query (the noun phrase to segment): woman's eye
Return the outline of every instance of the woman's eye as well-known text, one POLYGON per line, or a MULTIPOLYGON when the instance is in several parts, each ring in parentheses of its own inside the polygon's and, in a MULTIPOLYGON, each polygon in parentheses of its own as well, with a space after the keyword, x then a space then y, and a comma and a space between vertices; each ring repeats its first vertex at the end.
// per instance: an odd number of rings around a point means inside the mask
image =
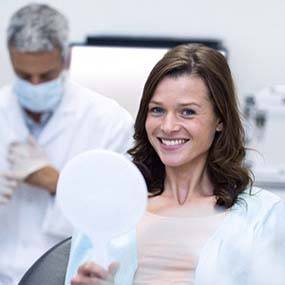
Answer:
POLYGON ((149 109, 149 111, 150 113, 158 115, 163 113, 164 110, 160 107, 153 107, 149 109))
POLYGON ((188 109, 183 109, 181 112, 182 115, 186 117, 189 117, 194 115, 197 113, 192 109, 190 109, 186 108, 188 109))

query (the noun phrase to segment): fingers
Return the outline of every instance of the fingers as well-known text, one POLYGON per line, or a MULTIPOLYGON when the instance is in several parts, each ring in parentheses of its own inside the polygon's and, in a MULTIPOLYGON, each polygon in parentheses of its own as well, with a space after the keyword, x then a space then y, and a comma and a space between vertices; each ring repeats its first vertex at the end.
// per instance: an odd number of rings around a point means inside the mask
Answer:
POLYGON ((9 145, 9 147, 17 147, 18 145, 25 144, 37 144, 37 143, 33 136, 32 135, 28 135, 27 139, 25 140, 27 141, 12 141, 9 145))
POLYGON ((28 150, 35 148, 39 145, 38 144, 34 138, 30 135, 27 138, 27 140, 22 142, 20 141, 15 141, 10 143, 8 149, 8 153, 15 153, 18 155, 26 155, 28 150))
POLYGON ((8 203, 10 199, 4 196, 0 196, 0 205, 2 205, 8 203))
POLYGON ((30 134, 27 138, 27 143, 33 146, 36 146, 37 144, 37 143, 33 136, 31 135, 30 134))
POLYGON ((19 182, 17 181, 7 181, 6 188, 7 189, 5 193, 3 194, 7 197, 10 198, 14 192, 19 186, 19 182))
POLYGON ((76 276, 72 278, 71 283, 73 285, 102 285, 102 283, 100 283, 100 279, 99 279, 95 277, 88 277, 77 274, 76 276))
MULTIPOLYGON (((19 147, 20 146, 24 144, 27 144, 27 142, 18 141, 14 141, 10 143, 8 147, 9 147, 9 150, 12 150, 19 147)), ((28 142, 28 139, 27 140, 28 142)))
POLYGON ((16 179, 14 174, 8 172, 6 173, 1 172, 3 173, 0 173, 0 204, 4 204, 8 202, 11 198, 14 192, 18 187, 19 185, 19 180, 16 179))
POLYGON ((118 262, 114 262, 110 264, 108 268, 108 271, 110 275, 114 278, 114 277, 118 271, 120 266, 118 262))
POLYGON ((14 160, 16 159, 14 158, 25 157, 30 153, 30 150, 31 146, 26 143, 14 142, 15 143, 11 143, 8 148, 7 158, 9 161, 14 160))
POLYGON ((114 262, 109 266, 108 270, 106 270, 93 262, 86 262, 86 263, 80 266, 76 275, 72 278, 71 283, 73 285, 113 285, 114 283, 114 276, 119 268, 119 264, 114 262))
POLYGON ((9 146, 7 157, 11 170, 16 174, 18 179, 24 181, 27 177, 36 172, 49 165, 50 165, 49 160, 44 151, 36 142, 32 136, 28 136, 27 140, 24 142, 19 142, 19 141, 11 143, 9 146))
POLYGON ((9 161, 9 159, 12 155, 13 156, 14 153, 17 152, 15 153, 19 152, 17 150, 21 144, 18 142, 13 142, 15 143, 11 143, 8 148, 7 157, 9 161))
POLYGON ((20 144, 22 144, 18 141, 13 141, 15 142, 11 142, 9 145, 9 150, 14 148, 18 146, 20 144))
POLYGON ((107 281, 94 277, 88 277, 77 275, 71 279, 71 285, 114 285, 114 283, 109 281, 107 281))
POLYGON ((12 187, 14 189, 18 187, 18 184, 21 180, 21 175, 20 177, 17 173, 10 171, 11 172, 5 171, 7 172, 0 172, 0 177, 5 180, 5 184, 9 187, 12 187))
POLYGON ((14 192, 14 189, 9 188, 5 185, 0 185, 0 204, 6 204, 11 198, 14 192))
POLYGON ((102 279, 106 279, 108 276, 108 271, 105 270, 105 269, 98 265, 93 262, 86 262, 86 263, 80 266, 78 270, 78 274, 85 276, 101 278, 102 279))
POLYGON ((12 196, 14 192, 14 189, 8 188, 6 188, 3 192, 2 190, 0 191, 2 196, 3 197, 7 199, 11 199, 12 196))

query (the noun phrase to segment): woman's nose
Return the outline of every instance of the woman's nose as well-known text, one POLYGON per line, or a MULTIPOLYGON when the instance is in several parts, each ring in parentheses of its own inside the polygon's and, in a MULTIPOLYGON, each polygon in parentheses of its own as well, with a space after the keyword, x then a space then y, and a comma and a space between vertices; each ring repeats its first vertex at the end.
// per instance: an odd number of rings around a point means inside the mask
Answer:
POLYGON ((177 131, 180 129, 179 123, 177 119, 174 115, 170 114, 167 114, 163 119, 161 125, 161 130, 166 133, 169 133, 177 131))

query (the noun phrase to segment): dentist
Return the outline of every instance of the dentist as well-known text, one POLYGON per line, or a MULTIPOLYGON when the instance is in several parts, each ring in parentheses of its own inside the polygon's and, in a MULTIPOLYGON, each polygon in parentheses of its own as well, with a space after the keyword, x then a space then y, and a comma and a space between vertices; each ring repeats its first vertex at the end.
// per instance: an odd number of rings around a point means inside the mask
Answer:
POLYGON ((46 5, 30 4, 18 10, 11 18, 7 32, 7 42, 12 66, 15 73, 15 80, 11 85, 0 89, 0 245, 0 284, 11 285, 17 284, 21 277, 37 258, 53 245, 71 234, 71 227, 64 219, 54 202, 57 181, 60 171, 67 161, 80 152, 96 148, 101 148, 123 153, 130 147, 133 129, 133 122, 131 116, 114 101, 71 82, 67 77, 68 57, 68 24, 66 18, 56 10, 46 5))

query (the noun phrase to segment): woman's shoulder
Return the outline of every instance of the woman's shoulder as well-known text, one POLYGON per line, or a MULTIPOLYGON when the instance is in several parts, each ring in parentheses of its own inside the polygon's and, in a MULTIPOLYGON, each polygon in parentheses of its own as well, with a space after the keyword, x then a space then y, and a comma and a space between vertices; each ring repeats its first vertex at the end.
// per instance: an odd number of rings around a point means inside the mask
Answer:
POLYGON ((247 203, 251 205, 251 204, 255 204, 264 208, 272 207, 273 205, 277 203, 282 202, 282 199, 277 195, 270 191, 257 187, 253 187, 246 189, 239 197, 247 203))
POLYGON ((257 187, 253 187, 245 190, 239 197, 239 200, 233 208, 235 211, 236 209, 239 214, 246 215, 248 218, 257 220, 268 215, 273 212, 278 208, 282 207, 283 208, 285 207, 285 203, 280 197, 273 193, 267 190, 257 187))
MULTIPOLYGON (((227 211, 227 218, 226 218, 221 231, 223 238, 226 236, 239 235, 242 231, 254 234, 258 232, 264 231, 268 232, 272 231, 276 231, 280 224, 283 224, 285 220, 285 203, 280 197, 269 191, 255 187, 250 188, 252 189, 247 189, 244 193, 240 194, 239 198, 235 205, 227 211)), ((244 237, 251 236, 245 234, 244 237)))

